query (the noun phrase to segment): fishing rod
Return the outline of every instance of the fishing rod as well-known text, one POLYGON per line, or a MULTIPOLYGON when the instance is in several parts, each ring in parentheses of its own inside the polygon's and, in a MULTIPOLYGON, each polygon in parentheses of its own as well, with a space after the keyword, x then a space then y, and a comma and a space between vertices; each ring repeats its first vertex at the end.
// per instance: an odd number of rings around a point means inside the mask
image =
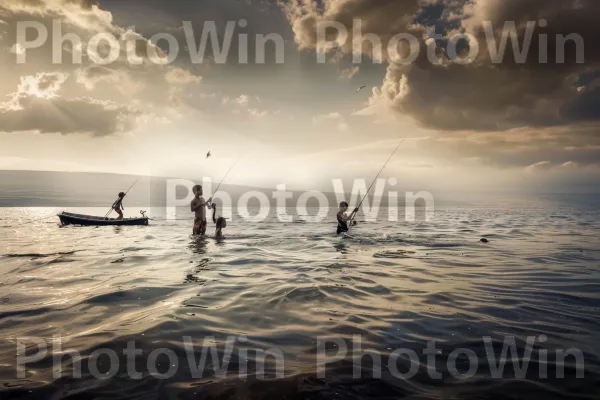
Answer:
MULTIPOLYGON (((142 177, 138 177, 138 178, 129 188, 125 193, 126 196, 130 190, 134 187, 141 178, 142 177)), ((111 207, 104 217, 106 219, 110 214, 113 211, 114 207, 114 202, 112 207, 111 205, 111 207)))
POLYGON ((213 193, 212 198, 217 193, 220 187, 225 180, 229 174, 233 169, 239 162, 244 156, 240 156, 235 162, 228 170, 223 178, 217 187, 215 191, 213 191, 213 193))
MULTIPOLYGON (((35 219, 19 224, 9 226, 5 226, 1 228, 9 229, 26 225, 32 223, 49 219, 55 217, 55 214, 52 214, 52 215, 40 218, 35 219)), ((140 176, 134 183, 125 193, 126 195, 141 178, 140 176)), ((109 215, 113 208, 111 207, 109 211, 105 216, 105 218, 109 215)))
MULTIPOLYGON (((373 181, 365 194, 360 202, 356 208, 360 208, 363 203, 367 197, 370 191, 377 180, 389 162, 395 154, 402 144, 405 141, 406 137, 404 137, 397 146, 387 160, 373 181)), ((354 219, 356 215, 356 213, 354 213, 354 214, 350 220, 348 225, 348 229, 350 228, 354 219)))

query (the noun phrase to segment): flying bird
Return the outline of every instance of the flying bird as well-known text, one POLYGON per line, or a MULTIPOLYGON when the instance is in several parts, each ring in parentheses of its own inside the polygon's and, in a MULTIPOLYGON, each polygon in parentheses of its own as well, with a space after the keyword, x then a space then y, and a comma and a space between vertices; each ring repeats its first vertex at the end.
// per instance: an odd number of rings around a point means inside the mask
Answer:
POLYGON ((207 160, 210 156, 211 158, 211 152, 209 151, 206 156, 207 160))
POLYGON ((361 86, 355 91, 358 92, 367 87, 366 85, 362 85, 364 86, 361 86))

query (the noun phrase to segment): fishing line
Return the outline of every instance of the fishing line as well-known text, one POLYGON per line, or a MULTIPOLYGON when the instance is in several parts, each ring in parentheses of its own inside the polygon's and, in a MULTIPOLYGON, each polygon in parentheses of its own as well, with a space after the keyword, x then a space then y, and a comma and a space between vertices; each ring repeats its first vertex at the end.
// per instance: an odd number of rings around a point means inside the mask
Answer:
POLYGON ((213 191, 213 193, 212 198, 217 193, 220 187, 234 167, 238 164, 241 159, 245 157, 245 155, 244 155, 240 157, 235 161, 235 162, 228 170, 223 178, 217 187, 215 191, 213 191))
MULTIPOLYGON (((24 223, 18 224, 17 225, 5 226, 2 228, 8 229, 15 228, 13 227, 18 227, 32 223, 49 219, 55 217, 55 214, 52 214, 52 215, 45 217, 31 220, 24 223)), ((132 184, 125 194, 127 194, 135 185, 141 178, 140 176, 133 184, 132 184)), ((114 209, 111 207, 110 211, 105 215, 105 219, 109 214, 114 209)))
MULTIPOLYGON (((366 193, 356 208, 360 208, 375 183, 389 162, 395 154, 402 144, 405 141, 406 137, 404 137, 397 146, 387 160, 371 184, 366 193)), ((352 222, 356 216, 356 212, 353 217, 350 220, 348 230, 351 226, 352 222)))

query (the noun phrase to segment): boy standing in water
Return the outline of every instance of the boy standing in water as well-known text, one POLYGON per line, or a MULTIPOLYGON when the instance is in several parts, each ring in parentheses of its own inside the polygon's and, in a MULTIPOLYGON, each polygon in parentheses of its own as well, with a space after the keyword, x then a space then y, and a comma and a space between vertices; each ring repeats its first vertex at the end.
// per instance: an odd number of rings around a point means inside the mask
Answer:
MULTIPOLYGON (((193 189, 195 196, 191 203, 191 211, 195 213, 193 232, 194 236, 199 234, 204 235, 206 231, 207 224, 206 213, 205 207, 208 205, 204 198, 201 197, 203 193, 202 186, 196 185, 193 189)), ((209 202, 213 199, 211 198, 209 202)))
POLYGON ((119 216, 117 219, 123 219, 123 214, 121 210, 125 210, 122 204, 123 198, 124 198, 126 194, 124 192, 120 192, 118 195, 118 199, 113 203, 112 208, 119 216))
POLYGON ((340 203, 339 210, 337 214, 337 219, 338 223, 337 230, 337 234, 344 233, 349 232, 347 221, 354 219, 355 214, 360 210, 356 207, 350 215, 346 215, 346 212, 349 206, 347 202, 344 201, 340 203))

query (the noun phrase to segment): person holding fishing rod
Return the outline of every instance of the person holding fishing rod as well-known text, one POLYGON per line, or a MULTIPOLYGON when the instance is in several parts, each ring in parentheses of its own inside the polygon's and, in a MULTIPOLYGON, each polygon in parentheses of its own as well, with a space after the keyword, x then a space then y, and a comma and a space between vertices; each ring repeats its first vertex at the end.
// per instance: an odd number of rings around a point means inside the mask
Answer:
POLYGON ((350 237, 346 235, 349 230, 349 226, 353 226, 357 223, 354 219, 357 213, 377 180, 389 162, 405 140, 406 138, 405 136, 400 142, 389 157, 382 167, 358 205, 350 215, 351 216, 346 216, 345 212, 348 208, 348 203, 343 201, 340 205, 340 208, 337 214, 338 225, 337 230, 337 234, 344 233, 345 237, 350 237))
POLYGON ((193 192, 195 196, 190 205, 191 211, 194 215, 193 235, 205 235, 207 226, 206 209, 207 206, 210 210, 210 202, 212 202, 212 197, 207 201, 202 197, 203 193, 202 185, 197 185, 193 187, 193 192))
POLYGON ((114 202, 112 206, 112 210, 113 210, 119 215, 117 219, 119 220, 123 219, 123 212, 120 210, 124 210, 123 203, 122 205, 123 200, 127 193, 121 192, 118 195, 118 199, 114 202))
POLYGON ((349 231, 348 222, 353 220, 356 214, 359 210, 359 207, 355 208, 351 214, 347 216, 346 212, 349 206, 347 202, 344 201, 340 203, 339 210, 337 214, 337 219, 338 223, 337 230, 337 234, 345 233, 349 231))
POLYGON ((123 212, 120 210, 124 210, 123 204, 122 203, 124 198, 129 192, 137 183, 140 179, 139 177, 129 188, 126 192, 121 192, 118 194, 118 198, 112 205, 104 217, 104 219, 108 219, 108 217, 113 210, 119 215, 118 220, 124 219, 123 218, 123 212))

